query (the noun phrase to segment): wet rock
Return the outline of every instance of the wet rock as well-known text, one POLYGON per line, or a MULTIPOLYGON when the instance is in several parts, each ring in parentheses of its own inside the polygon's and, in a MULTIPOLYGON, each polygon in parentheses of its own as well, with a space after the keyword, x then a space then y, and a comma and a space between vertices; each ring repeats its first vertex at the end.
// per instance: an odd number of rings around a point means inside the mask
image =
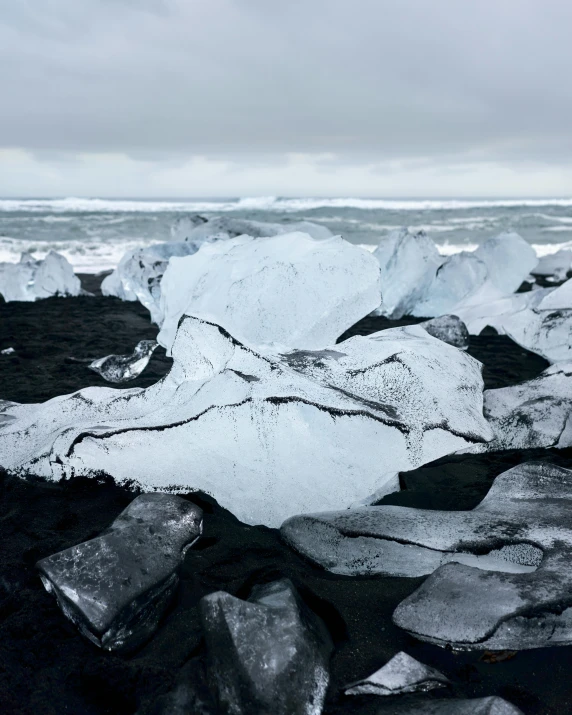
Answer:
POLYGON ((102 535, 45 558, 37 563, 45 588, 55 596, 64 614, 77 625, 83 635, 98 646, 108 650, 133 649, 148 639, 156 628, 178 584, 177 572, 186 551, 199 537, 202 531, 202 511, 195 505, 177 496, 165 494, 146 494, 138 497, 122 512, 102 535))
POLYGON ((429 333, 429 334, 438 339, 460 349, 465 350, 469 347, 469 333, 465 324, 455 315, 444 315, 419 324, 429 333))
POLYGON ((256 587, 247 602, 239 599, 225 592, 217 592, 203 598, 200 607, 208 654, 208 668, 211 685, 217 696, 221 713, 237 715, 315 715, 321 714, 329 678, 329 660, 333 645, 325 625, 302 601, 290 581, 284 580, 256 587))
POLYGON ((397 654, 380 669, 368 677, 349 686, 345 690, 346 695, 396 695, 415 692, 423 692, 448 686, 450 682, 448 678, 435 669, 421 663, 402 651, 397 654))

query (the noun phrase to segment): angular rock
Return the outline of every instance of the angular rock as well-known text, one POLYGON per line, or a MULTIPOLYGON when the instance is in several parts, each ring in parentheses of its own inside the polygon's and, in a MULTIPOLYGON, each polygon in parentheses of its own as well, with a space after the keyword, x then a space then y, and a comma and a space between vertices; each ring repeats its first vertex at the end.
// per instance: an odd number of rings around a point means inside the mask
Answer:
POLYGON ((177 572, 186 551, 202 534, 202 512, 199 507, 177 496, 165 494, 146 494, 135 498, 103 534, 39 561, 37 567, 47 591, 54 594, 63 613, 77 625, 82 634, 98 646, 108 650, 132 649, 148 639, 156 628, 178 584, 177 572))
POLYGON ((182 314, 192 315, 220 325, 241 341, 256 345, 275 343, 292 348, 319 349, 334 343, 343 332, 380 304, 379 265, 370 253, 337 237, 317 241, 302 232, 257 239, 244 236, 206 245, 193 256, 172 259, 162 281, 161 302, 163 321, 158 340, 169 352, 182 314))
POLYGON ((415 692, 424 692, 434 689, 448 686, 450 682, 448 678, 435 669, 421 663, 402 651, 397 654, 381 668, 367 678, 348 686, 345 690, 345 695, 396 695, 415 692))
POLYGON ((495 434, 494 439, 479 451, 497 451, 511 449, 526 449, 550 447, 563 448, 572 446, 572 362, 556 364, 548 368, 535 379, 514 386, 484 391, 484 412, 495 434))
POLYGON ((97 373, 107 381, 114 383, 123 383, 134 379, 141 374, 149 362, 158 345, 157 341, 153 340, 142 340, 135 347, 132 355, 111 355, 94 360, 87 366, 92 370, 97 373))
POLYGON ((454 315, 444 315, 424 322, 420 324, 429 334, 438 339, 460 349, 465 350, 469 348, 469 333, 466 326, 461 319, 454 315))
POLYGON ((391 232, 383 238, 373 254, 380 263, 381 273, 382 306, 378 310, 379 314, 385 315, 392 319, 398 319, 410 313, 423 296, 434 278, 437 270, 443 261, 433 240, 423 231, 412 233, 405 228, 391 232))
POLYGON ((199 605, 207 647, 209 679, 217 696, 221 713, 239 715, 320 715, 329 681, 329 661, 333 645, 325 625, 303 602, 289 580, 281 580, 262 586, 255 587, 248 601, 240 600, 225 592, 217 592, 204 597, 199 605))
POLYGON ((569 271, 572 270, 572 249, 561 249, 555 253, 543 256, 539 260, 537 266, 531 272, 535 275, 546 277, 553 276, 559 280, 565 279, 569 271))
POLYGON ((508 232, 489 239, 475 249, 474 255, 485 263, 488 271, 488 280, 499 290, 504 294, 509 294, 515 292, 530 273, 532 273, 539 261, 532 246, 516 233, 508 232))
POLYGON ((6 302, 17 301, 25 301, 29 302, 53 296, 78 296, 81 292, 81 283, 75 274, 71 265, 65 257, 51 250, 43 260, 36 260, 28 253, 22 255, 19 263, 0 263, 0 293, 6 302))
POLYGON ((492 432, 482 413, 482 366, 470 356, 434 338, 419 326, 386 330, 366 337, 356 336, 324 350, 266 354, 243 345, 218 326, 188 315, 181 321, 173 347, 174 366, 166 377, 148 389, 93 387, 37 405, 24 404, 7 407, 4 414, 8 422, 0 428, 0 452, 5 469, 17 474, 33 473, 50 479, 95 475, 103 471, 121 482, 135 480, 143 489, 206 490, 243 521, 277 526, 290 515, 326 509, 342 509, 374 492, 385 494, 398 488, 396 474, 492 437, 492 432))
MULTIPOLYGON (((403 601, 394 612, 394 622, 420 639, 442 646, 449 645, 455 649, 517 650, 572 644, 572 576, 569 565, 572 554, 572 471, 543 463, 528 463, 516 467, 497 477, 485 499, 471 512, 454 512, 441 525, 449 535, 455 534, 459 544, 471 544, 474 551, 498 550, 517 563, 537 566, 534 571, 517 573, 487 571, 460 563, 450 563, 440 567, 410 596, 403 601)), ((448 539, 437 533, 435 520, 430 526, 421 512, 427 535, 423 542, 435 546, 448 539)))
MULTIPOLYGON (((409 702, 394 700, 390 703, 384 703, 376 708, 376 715, 523 715, 521 710, 502 698, 497 696, 483 698, 465 699, 445 699, 409 702)), ((360 715, 358 710, 355 715, 360 715)))

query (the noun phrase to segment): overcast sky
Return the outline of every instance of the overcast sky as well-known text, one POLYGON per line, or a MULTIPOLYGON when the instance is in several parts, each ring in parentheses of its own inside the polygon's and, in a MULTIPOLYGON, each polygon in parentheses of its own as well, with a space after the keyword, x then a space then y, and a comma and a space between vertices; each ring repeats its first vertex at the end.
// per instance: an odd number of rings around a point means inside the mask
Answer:
POLYGON ((567 0, 0 0, 0 196, 131 196, 184 197, 273 195, 400 196, 572 196, 572 3, 567 0))

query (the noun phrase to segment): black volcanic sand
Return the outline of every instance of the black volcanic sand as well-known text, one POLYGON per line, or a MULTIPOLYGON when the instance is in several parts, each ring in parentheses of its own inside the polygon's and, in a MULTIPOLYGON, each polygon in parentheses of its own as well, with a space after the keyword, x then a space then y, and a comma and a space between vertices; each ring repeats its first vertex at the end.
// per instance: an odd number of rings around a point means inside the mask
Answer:
MULTIPOLYGON (((130 657, 104 653, 82 637, 44 590, 33 566, 38 559, 95 536, 112 522, 134 497, 134 493, 105 480, 76 479, 59 485, 32 478, 26 481, 0 474, 0 712, 36 715, 107 715, 153 712, 161 698, 174 684, 180 668, 191 659, 199 667, 205 659, 197 606, 200 597, 220 589, 247 598, 252 585, 287 576, 300 588, 303 598, 327 623, 337 646, 331 664, 331 682, 325 714, 374 714, 381 699, 374 696, 344 697, 340 688, 375 671, 400 649, 443 672, 454 682, 451 690, 436 690, 418 698, 502 696, 521 708, 526 715, 572 713, 572 690, 568 684, 572 663, 572 647, 523 651, 502 661, 481 652, 459 654, 417 641, 393 625, 390 617, 397 604, 419 586, 423 579, 337 577, 310 565, 282 544, 276 529, 245 526, 208 496, 193 493, 185 497, 200 504, 205 513, 204 536, 186 556, 177 598, 152 640, 130 657)), ((102 298, 51 299, 32 304, 0 304, 0 349, 14 346, 17 357, 0 356, 1 398, 25 402, 37 401, 104 381, 81 365, 67 363, 66 356, 96 357, 115 352, 130 352, 137 340, 154 337, 157 329, 149 324, 146 311, 138 305, 102 298)), ((572 468, 572 449, 447 457, 401 476, 403 491, 387 496, 382 503, 448 510, 474 508, 497 475, 516 464, 534 459, 548 461, 572 468)), ((484 361, 488 387, 509 385, 536 376, 547 364, 500 335, 483 335, 471 339, 470 353, 484 361)), ((153 359, 144 376, 130 385, 150 385, 168 370, 170 362, 162 353, 153 359)), ((364 334, 397 324, 380 318, 365 318, 347 334, 364 334)))

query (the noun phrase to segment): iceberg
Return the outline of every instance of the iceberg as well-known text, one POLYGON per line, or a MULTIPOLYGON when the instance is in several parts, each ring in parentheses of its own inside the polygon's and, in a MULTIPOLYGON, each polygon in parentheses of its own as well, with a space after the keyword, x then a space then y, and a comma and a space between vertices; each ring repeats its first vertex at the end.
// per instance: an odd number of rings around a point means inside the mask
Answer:
POLYGON ((153 386, 118 390, 106 387, 92 387, 39 404, 5 405, 0 428, 0 452, 5 469, 17 475, 32 472, 49 480, 107 473, 120 482, 135 483, 145 490, 207 491, 244 522, 279 526, 287 517, 304 512, 344 508, 373 492, 387 493, 398 489, 396 474, 491 438, 493 433, 483 416, 481 364, 467 354, 432 337, 418 326, 386 330, 366 337, 356 336, 323 350, 265 354, 240 342, 219 326, 189 315, 181 319, 172 350, 174 363, 169 374, 153 386))
POLYGON ((205 245, 193 256, 171 259, 161 284, 162 327, 157 339, 169 353, 181 315, 192 315, 220 325, 241 341, 256 345, 274 344, 305 349, 319 349, 333 344, 342 333, 379 305, 381 298, 379 282, 379 265, 371 253, 338 237, 316 240, 303 232, 260 238, 243 236, 205 245))
POLYGON ((489 239, 475 249, 474 255, 486 264, 488 275, 488 279, 494 287, 505 294, 514 293, 534 270, 538 263, 538 259, 532 246, 519 235, 513 232, 508 232, 489 239))
POLYGON ((208 656, 208 678, 217 698, 221 711, 238 715, 321 715, 329 679, 329 662, 333 645, 325 624, 306 606, 289 580, 285 579, 254 588, 248 600, 244 601, 222 591, 205 596, 199 603, 208 656))
POLYGON ((484 412, 495 434, 494 439, 479 451, 496 451, 512 449, 527 449, 552 447, 561 448, 572 446, 572 362, 553 365, 548 368, 535 379, 514 386, 484 391, 484 412))
POLYGON ((345 690, 345 695, 396 695, 415 692, 424 692, 434 689, 448 686, 450 682, 448 678, 435 669, 421 663, 402 651, 397 654, 381 668, 368 677, 349 686, 345 690))
POLYGON ((130 650, 146 641, 155 630, 178 584, 178 571, 186 551, 202 534, 202 512, 200 508, 180 497, 166 494, 149 494, 136 497, 102 535, 43 559, 37 564, 45 589, 54 595, 64 614, 77 625, 81 633, 96 645, 107 650, 130 650))
POLYGON ((572 270, 572 249, 561 249, 555 253, 543 256, 539 260, 537 265, 532 272, 535 275, 544 277, 553 276, 560 280, 565 279, 569 271, 572 270))
POLYGON ((97 373, 104 379, 109 382, 118 383, 123 383, 134 379, 141 374, 149 362, 158 345, 157 341, 153 340, 142 340, 136 345, 132 354, 128 355, 111 355, 94 360, 89 363, 88 367, 97 373))
POLYGON ((433 240, 423 231, 411 233, 406 227, 392 232, 385 236, 373 253, 379 262, 381 269, 381 286, 383 303, 378 312, 392 319, 399 319, 410 313, 422 297, 433 280, 437 270, 443 261, 433 240))
POLYGON ((0 263, 0 293, 6 302, 17 301, 25 301, 29 302, 54 296, 76 296, 82 294, 81 282, 75 274, 71 265, 64 256, 51 250, 43 260, 37 260, 29 253, 23 253, 19 263, 0 263))

